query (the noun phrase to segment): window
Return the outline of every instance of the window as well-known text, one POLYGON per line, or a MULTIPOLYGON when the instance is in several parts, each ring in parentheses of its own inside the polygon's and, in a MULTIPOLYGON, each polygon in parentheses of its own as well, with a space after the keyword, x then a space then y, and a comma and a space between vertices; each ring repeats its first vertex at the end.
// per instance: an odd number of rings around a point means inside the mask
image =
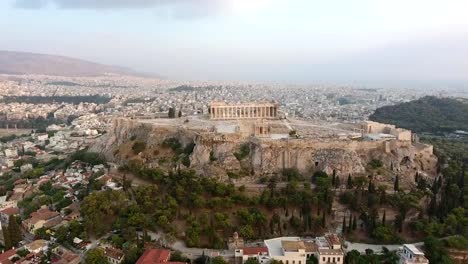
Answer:
POLYGON ((326 260, 325 256, 324 258, 323 256, 323 262, 327 261, 326 260))
POLYGON ((335 257, 333 257, 333 262, 335 262, 335 257))
POLYGON ((337 262, 340 262, 340 257, 338 257, 337 260, 337 262))
POLYGON ((329 256, 328 258, 328 262, 330 262, 331 258, 329 256))

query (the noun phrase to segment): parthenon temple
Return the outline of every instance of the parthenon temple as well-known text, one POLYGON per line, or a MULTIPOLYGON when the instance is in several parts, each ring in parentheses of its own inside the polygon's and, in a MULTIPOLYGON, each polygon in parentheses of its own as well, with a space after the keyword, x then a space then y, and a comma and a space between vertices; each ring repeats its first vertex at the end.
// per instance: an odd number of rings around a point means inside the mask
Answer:
POLYGON ((210 119, 218 120, 235 119, 278 119, 278 111, 279 105, 275 103, 257 103, 239 104, 231 105, 221 102, 214 102, 209 105, 210 113, 210 119))

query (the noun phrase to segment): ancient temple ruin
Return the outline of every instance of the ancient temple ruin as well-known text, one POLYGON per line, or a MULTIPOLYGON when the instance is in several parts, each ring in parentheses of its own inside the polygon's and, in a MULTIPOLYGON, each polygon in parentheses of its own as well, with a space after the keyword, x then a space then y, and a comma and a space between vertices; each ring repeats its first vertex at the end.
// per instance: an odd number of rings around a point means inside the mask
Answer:
POLYGON ((242 119, 278 119, 278 111, 279 105, 276 103, 259 103, 237 104, 230 105, 223 102, 212 102, 209 107, 210 115, 210 119, 217 120, 242 119))

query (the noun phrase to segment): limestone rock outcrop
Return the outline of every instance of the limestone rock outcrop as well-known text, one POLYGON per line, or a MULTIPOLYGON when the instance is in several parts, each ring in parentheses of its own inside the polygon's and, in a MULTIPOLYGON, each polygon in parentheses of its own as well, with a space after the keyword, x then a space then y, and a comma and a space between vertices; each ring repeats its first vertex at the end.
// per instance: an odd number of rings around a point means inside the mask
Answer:
MULTIPOLYGON (((190 166, 202 175, 213 176, 220 173, 225 175, 231 171, 257 176, 277 173, 286 168, 295 168, 305 175, 310 175, 317 170, 322 170, 330 174, 334 171, 343 178, 349 174, 354 175, 366 175, 370 173, 368 163, 373 160, 380 160, 388 171, 391 167, 392 175, 400 175, 409 182, 413 179, 416 171, 433 179, 436 175, 437 158, 432 152, 432 146, 418 143, 413 143, 406 141, 372 141, 342 140, 333 138, 319 139, 262 139, 253 137, 227 136, 208 131, 176 126, 158 126, 129 119, 116 119, 110 129, 91 150, 104 154, 109 160, 121 164, 127 162, 126 158, 115 154, 116 150, 120 145, 135 139, 145 141, 149 147, 156 147, 169 138, 176 138, 183 146, 193 142, 195 146, 190 156, 190 166), (247 156, 240 160, 234 154, 239 151, 241 145, 247 145, 250 151, 247 156)), ((147 162, 152 162, 150 154, 147 162)), ((380 174, 379 170, 371 173, 380 174)))

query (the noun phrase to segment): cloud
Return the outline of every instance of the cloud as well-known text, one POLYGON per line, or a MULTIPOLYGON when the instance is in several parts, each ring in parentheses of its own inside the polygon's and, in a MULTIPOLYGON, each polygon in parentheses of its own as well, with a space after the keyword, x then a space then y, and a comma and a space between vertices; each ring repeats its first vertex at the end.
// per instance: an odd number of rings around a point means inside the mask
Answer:
POLYGON ((15 7, 19 8, 30 9, 38 9, 44 7, 47 2, 47 0, 39 0, 33 1, 35 0, 16 0, 15 5, 15 7))
POLYGON ((169 14, 173 17, 178 18, 190 18, 203 17, 220 13, 226 10, 230 2, 236 0, 17 0, 13 3, 16 8, 35 9, 39 9, 51 6, 61 9, 76 9, 109 10, 134 9, 153 9, 161 13, 169 14))

